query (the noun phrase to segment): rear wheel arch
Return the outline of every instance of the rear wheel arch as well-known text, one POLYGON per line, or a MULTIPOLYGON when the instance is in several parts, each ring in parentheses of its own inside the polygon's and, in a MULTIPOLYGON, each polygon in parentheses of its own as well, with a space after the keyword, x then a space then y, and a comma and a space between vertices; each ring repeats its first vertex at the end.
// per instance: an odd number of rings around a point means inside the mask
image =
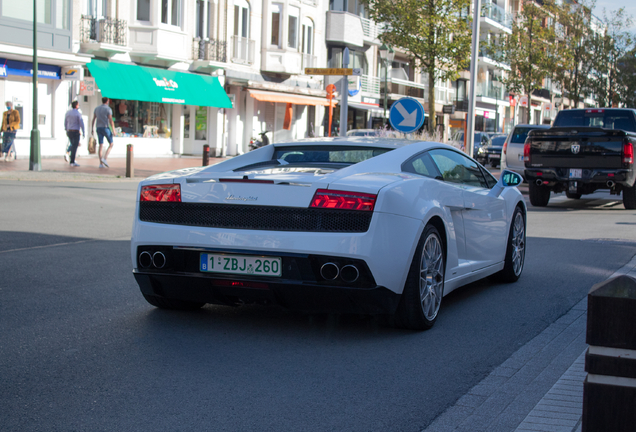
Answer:
POLYGON ((445 256, 445 261, 444 263, 447 267, 447 247, 448 249, 447 243, 448 241, 447 236, 447 232, 443 220, 438 216, 432 216, 425 225, 430 224, 434 226, 438 231, 441 237, 443 249, 445 256))

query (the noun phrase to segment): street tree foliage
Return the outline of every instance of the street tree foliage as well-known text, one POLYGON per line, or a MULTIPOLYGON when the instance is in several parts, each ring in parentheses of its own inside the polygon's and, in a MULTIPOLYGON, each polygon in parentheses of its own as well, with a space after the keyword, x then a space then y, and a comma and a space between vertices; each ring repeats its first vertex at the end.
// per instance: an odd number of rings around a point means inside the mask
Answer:
MULTIPOLYGON (((528 107, 527 113, 531 113, 532 93, 544 87, 544 80, 547 76, 551 76, 555 66, 555 59, 558 55, 557 37, 554 24, 554 17, 558 14, 558 9, 553 0, 544 0, 541 6, 531 0, 520 0, 520 9, 513 23, 512 34, 504 35, 489 48, 490 54, 502 63, 510 65, 511 71, 501 80, 510 91, 523 95, 527 95, 528 107)), ((523 122, 532 123, 532 118, 526 118, 523 122)))
POLYGON ((456 80, 460 71, 465 70, 469 63, 471 39, 470 21, 466 17, 472 0, 361 0, 368 6, 370 18, 377 22, 386 24, 385 30, 379 37, 382 42, 404 50, 411 60, 415 69, 419 69, 428 74, 429 131, 434 131, 436 126, 435 105, 435 80, 456 80))
POLYGON ((565 2, 557 8, 555 28, 557 37, 551 77, 564 94, 576 107, 592 89, 593 53, 596 34, 592 17, 592 11, 595 5, 595 1, 578 0, 578 3, 569 3, 565 2))
POLYGON ((604 29, 596 33, 591 43, 592 57, 592 82, 591 89, 599 106, 612 106, 626 103, 621 99, 631 91, 633 94, 634 88, 628 89, 623 87, 631 82, 622 75, 633 72, 621 67, 621 62, 626 59, 629 52, 634 49, 635 38, 628 30, 633 22, 633 18, 626 13, 624 7, 609 13, 604 9, 603 16, 604 29))
POLYGON ((621 105, 628 107, 636 107, 636 43, 631 51, 626 54, 619 62, 618 65, 622 73, 618 74, 618 86, 620 95, 621 105))

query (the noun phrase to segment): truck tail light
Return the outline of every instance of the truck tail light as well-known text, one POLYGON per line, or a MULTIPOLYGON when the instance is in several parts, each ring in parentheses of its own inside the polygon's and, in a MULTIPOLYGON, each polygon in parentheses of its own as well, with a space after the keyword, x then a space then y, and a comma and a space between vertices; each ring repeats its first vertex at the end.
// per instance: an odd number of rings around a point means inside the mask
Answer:
POLYGON ((346 210, 373 211, 377 195, 364 193, 321 189, 317 189, 315 193, 310 205, 311 208, 339 209, 346 210))
POLYGON ((524 145, 523 156, 524 162, 530 162, 530 150, 531 144, 528 142, 527 141, 524 145))
POLYGON ((632 143, 628 141, 626 141, 623 145, 623 163, 626 164, 633 164, 634 162, 634 148, 632 143))
POLYGON ((180 184, 160 184, 158 185, 152 185, 142 186, 140 197, 140 201, 170 202, 181 202, 180 184))

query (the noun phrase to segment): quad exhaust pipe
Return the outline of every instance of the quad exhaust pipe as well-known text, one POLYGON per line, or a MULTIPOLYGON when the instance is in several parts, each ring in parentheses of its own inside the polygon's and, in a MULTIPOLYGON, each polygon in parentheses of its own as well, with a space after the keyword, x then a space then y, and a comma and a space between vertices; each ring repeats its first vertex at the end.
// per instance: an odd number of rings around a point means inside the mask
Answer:
POLYGON ((357 281, 360 275, 358 268, 354 265, 349 264, 344 266, 341 268, 335 263, 329 262, 322 265, 320 269, 320 275, 326 280, 336 280, 339 276, 345 283, 353 283, 357 281))

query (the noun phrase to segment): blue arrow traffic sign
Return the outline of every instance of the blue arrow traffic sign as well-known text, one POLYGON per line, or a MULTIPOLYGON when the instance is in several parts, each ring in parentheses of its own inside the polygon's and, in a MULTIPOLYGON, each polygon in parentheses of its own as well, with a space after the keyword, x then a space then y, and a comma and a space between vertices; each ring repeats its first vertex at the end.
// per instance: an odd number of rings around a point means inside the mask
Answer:
POLYGON ((415 99, 408 97, 404 97, 395 102, 391 107, 389 115, 389 121, 392 127, 396 130, 405 133, 410 133, 419 129, 423 124, 425 116, 425 112, 423 106, 415 99))

